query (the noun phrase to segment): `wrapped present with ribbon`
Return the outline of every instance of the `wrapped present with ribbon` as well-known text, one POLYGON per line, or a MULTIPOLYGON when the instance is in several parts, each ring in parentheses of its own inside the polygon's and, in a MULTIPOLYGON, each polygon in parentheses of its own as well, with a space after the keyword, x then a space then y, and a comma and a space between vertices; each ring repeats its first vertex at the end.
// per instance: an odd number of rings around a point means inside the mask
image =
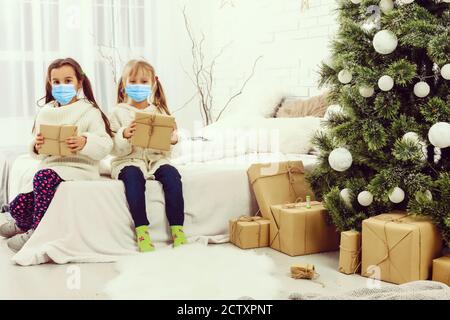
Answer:
POLYGON ((66 139, 73 136, 77 136, 77 126, 67 125, 57 126, 59 125, 50 125, 40 124, 40 132, 44 138, 44 143, 39 150, 39 154, 51 155, 56 156, 69 156, 74 154, 71 150, 66 143, 66 139))
POLYGON ((175 127, 175 118, 171 116, 154 113, 145 113, 137 112, 135 116, 136 126, 136 130, 134 135, 130 141, 133 146, 136 146, 149 149, 154 149, 164 151, 169 151, 171 146, 171 137, 175 127))
POLYGON ((375 279, 398 284, 402 284, 407 282, 430 279, 431 274, 432 260, 439 257, 443 245, 443 241, 437 228, 429 218, 410 215, 405 212, 395 211, 394 212, 378 215, 362 221, 362 258, 361 275, 375 279))
POLYGON ((340 246, 339 265, 339 271, 346 274, 353 274, 359 272, 361 264, 361 233, 355 230, 351 230, 349 231, 341 232, 340 246))
POLYGON ((239 218, 233 219, 229 221, 230 242, 234 244, 242 249, 248 249, 266 247, 269 245, 269 229, 270 221, 263 218, 259 216, 240 216, 239 218))
POLYGON ((270 219, 272 215, 270 207, 273 205, 289 203, 293 203, 299 198, 304 199, 308 196, 314 201, 314 195, 309 184, 306 180, 304 167, 302 161, 288 161, 286 162, 279 162, 259 164, 254 164, 250 166, 247 172, 251 184, 259 207, 262 215, 265 219, 270 219))
POLYGON ((446 284, 450 286, 450 255, 448 255, 433 260, 432 269, 432 280, 434 281, 438 281, 446 284))
POLYGON ((329 219, 328 212, 321 203, 316 201, 306 202, 297 202, 290 204, 271 205, 270 247, 274 249, 292 256, 304 255, 309 254, 338 250, 339 246, 339 234, 334 226, 330 223, 329 219))

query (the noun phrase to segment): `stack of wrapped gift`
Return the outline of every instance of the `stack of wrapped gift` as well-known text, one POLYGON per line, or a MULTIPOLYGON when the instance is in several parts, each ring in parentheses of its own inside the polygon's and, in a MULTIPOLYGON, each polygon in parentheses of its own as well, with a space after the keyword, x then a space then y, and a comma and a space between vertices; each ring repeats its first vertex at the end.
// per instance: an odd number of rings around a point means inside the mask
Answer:
POLYGON ((44 143, 40 149, 39 154, 51 155, 58 156, 68 156, 74 154, 66 144, 66 139, 73 136, 77 136, 77 126, 67 125, 57 126, 59 125, 49 125, 41 124, 40 127, 40 132, 44 138, 44 143))
POLYGON ((258 216, 242 216, 235 219, 230 220, 229 224, 230 242, 234 244, 242 249, 247 249, 256 248, 267 247, 269 243, 269 227, 270 221, 258 216))
POLYGON ((171 146, 171 138, 175 125, 175 121, 174 117, 160 114, 138 113, 135 115, 136 127, 135 135, 131 138, 131 144, 134 146, 165 151, 169 151, 171 146))
POLYGON ((437 259, 433 260, 432 271, 432 280, 434 281, 438 281, 446 284, 450 286, 450 255, 446 256, 444 256, 437 259))
POLYGON ((435 225, 429 220, 422 217, 418 217, 402 212, 397 211, 372 217, 363 221, 362 226, 362 275, 380 280, 398 284, 402 284, 410 281, 425 280, 429 279, 431 274, 431 268, 433 259, 439 257, 442 247, 442 239, 435 225))
POLYGON ((321 203, 315 202, 310 203, 297 201, 308 198, 313 199, 314 195, 306 179, 302 161, 285 162, 261 164, 253 164, 248 171, 249 179, 255 193, 256 199, 263 217, 271 221, 270 226, 270 247, 292 256, 336 250, 339 245, 339 235, 336 231, 335 227, 329 224, 327 211, 321 203))

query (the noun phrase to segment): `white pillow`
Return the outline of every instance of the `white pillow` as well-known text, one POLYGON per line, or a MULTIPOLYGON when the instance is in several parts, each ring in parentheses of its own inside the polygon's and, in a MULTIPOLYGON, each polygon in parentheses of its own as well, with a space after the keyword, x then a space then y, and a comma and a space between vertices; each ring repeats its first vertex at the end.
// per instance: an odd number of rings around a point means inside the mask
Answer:
POLYGON ((222 143, 225 149, 232 147, 238 150, 246 150, 246 152, 257 153, 275 152, 305 154, 309 152, 312 148, 311 139, 316 131, 320 128, 321 118, 312 117, 292 118, 264 118, 260 117, 252 120, 242 121, 233 120, 219 121, 203 129, 202 136, 217 143, 222 143))

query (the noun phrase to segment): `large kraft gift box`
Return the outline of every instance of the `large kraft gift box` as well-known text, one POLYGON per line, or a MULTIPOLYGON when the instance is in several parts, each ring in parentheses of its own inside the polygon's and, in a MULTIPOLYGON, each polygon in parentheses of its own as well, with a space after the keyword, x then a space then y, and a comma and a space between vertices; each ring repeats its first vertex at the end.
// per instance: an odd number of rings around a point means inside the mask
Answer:
POLYGON ((51 155, 58 156, 68 156, 74 154, 67 145, 65 141, 68 138, 77 135, 77 127, 70 125, 64 125, 60 126, 56 125, 46 125, 42 124, 40 127, 40 132, 44 138, 44 143, 39 150, 39 154, 51 155))
POLYGON ((450 255, 446 256, 444 256, 437 259, 433 260, 432 271, 432 280, 434 281, 438 281, 446 284, 450 286, 450 255))
POLYGON ((230 242, 234 244, 242 249, 247 249, 265 247, 269 246, 269 229, 270 221, 258 216, 251 217, 247 216, 242 216, 235 219, 230 220, 229 222, 230 242))
POLYGON ((134 146, 165 151, 169 151, 171 146, 171 138, 175 125, 175 121, 174 117, 155 113, 154 114, 142 113, 137 112, 135 117, 136 125, 136 130, 134 135, 131 139, 131 144, 134 146))
POLYGON ((363 221, 362 226, 362 268, 361 273, 363 276, 376 278, 380 280, 398 284, 402 284, 408 282, 429 279, 433 259, 439 257, 442 247, 442 239, 435 225, 429 220, 425 218, 412 216, 400 211, 397 211, 372 217, 363 221))
POLYGON ((271 206, 272 218, 270 233, 270 246, 274 249, 292 256, 303 255, 336 250, 339 248, 339 234, 334 226, 328 223, 328 212, 320 202, 313 201, 309 209, 305 203, 275 205, 271 206))
POLYGON ((360 270, 361 262, 361 233, 355 230, 351 230, 349 231, 341 232, 340 248, 339 263, 339 271, 346 274, 352 274, 356 273, 360 270))

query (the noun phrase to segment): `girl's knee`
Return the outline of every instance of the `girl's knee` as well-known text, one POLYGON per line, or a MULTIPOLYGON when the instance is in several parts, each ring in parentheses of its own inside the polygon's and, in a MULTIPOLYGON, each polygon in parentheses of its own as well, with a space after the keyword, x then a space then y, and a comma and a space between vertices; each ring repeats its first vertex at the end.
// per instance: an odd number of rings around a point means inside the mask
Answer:
POLYGON ((42 181, 42 180, 52 176, 53 174, 54 176, 54 171, 50 169, 44 169, 40 170, 34 175, 33 182, 37 182, 42 181))
POLYGON ((123 168, 118 176, 119 180, 126 181, 132 181, 136 182, 140 181, 145 180, 144 176, 140 168, 133 166, 128 166, 124 168, 123 168))
POLYGON ((172 181, 180 181, 181 183, 181 176, 178 170, 174 167, 166 164, 159 167, 155 174, 156 179, 160 179, 172 181))

